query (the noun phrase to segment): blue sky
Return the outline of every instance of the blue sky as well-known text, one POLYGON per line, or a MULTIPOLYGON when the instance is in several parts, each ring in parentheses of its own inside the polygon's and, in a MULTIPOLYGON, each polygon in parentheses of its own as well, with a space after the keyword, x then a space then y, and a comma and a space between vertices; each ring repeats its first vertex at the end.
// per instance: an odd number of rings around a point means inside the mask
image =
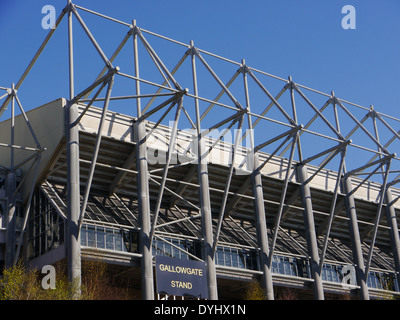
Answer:
MULTIPOLYGON (((369 0, 327 0, 249 1, 225 0, 205 1, 157 0, 144 1, 130 0, 107 1, 101 0, 76 0, 74 3, 129 23, 135 18, 140 27, 185 43, 193 39, 197 47, 238 62, 242 59, 250 66, 286 79, 290 74, 295 82, 329 94, 333 89, 338 97, 368 107, 372 104, 376 110, 399 118, 398 79, 400 72, 400 2, 396 0, 373 1, 369 0), (356 30, 346 30, 342 28, 342 8, 346 5, 353 5, 356 10, 356 30)), ((12 82, 17 82, 49 30, 43 30, 41 23, 44 16, 41 12, 44 5, 54 5, 58 17, 68 1, 34 0, 0 0, 0 26, 1 36, 0 65, 0 87, 10 87, 12 82)), ((66 19, 60 26, 40 59, 20 89, 19 94, 24 108, 28 110, 62 96, 68 97, 68 73, 66 19)), ((87 59, 76 56, 77 92, 97 75, 102 65, 98 56, 86 39, 84 45, 78 44, 85 36, 74 20, 75 50, 87 53, 87 59)), ((124 27, 105 22, 97 23, 98 19, 82 11, 83 18, 109 57, 128 30, 124 27)), ((167 46, 161 52, 166 56, 173 55, 176 63, 184 51, 177 53, 174 48, 167 46)), ((122 67, 127 66, 128 73, 133 74, 128 53, 120 55, 122 67)), ((227 81, 233 73, 228 73, 223 80, 227 81)), ((157 51, 158 40, 154 40, 154 45, 157 51)), ((172 67, 172 61, 167 66, 172 67)))
MULTIPOLYGON (((400 2, 395 0, 371 1, 332 0, 326 1, 309 0, 269 1, 238 1, 234 0, 202 1, 168 1, 152 0, 148 1, 122 0, 115 1, 91 0, 81 1, 77 0, 75 3, 127 22, 136 19, 139 26, 183 42, 195 41, 196 46, 236 61, 245 58, 249 65, 284 78, 291 75, 295 81, 327 93, 334 89, 337 96, 365 106, 374 105, 381 111, 396 115, 398 106, 397 79, 400 72, 400 18, 400 2), (340 11, 345 4, 352 4, 356 9, 356 30, 344 30, 341 26, 341 21, 344 16, 340 11)), ((1 63, 0 86, 9 86, 11 82, 16 82, 47 33, 41 26, 41 21, 44 16, 40 11, 45 4, 54 4, 58 16, 67 1, 35 0, 0 0, 0 16, 1 44, 0 59, 1 63)), ((62 30, 57 36, 63 37, 66 30, 62 30)))

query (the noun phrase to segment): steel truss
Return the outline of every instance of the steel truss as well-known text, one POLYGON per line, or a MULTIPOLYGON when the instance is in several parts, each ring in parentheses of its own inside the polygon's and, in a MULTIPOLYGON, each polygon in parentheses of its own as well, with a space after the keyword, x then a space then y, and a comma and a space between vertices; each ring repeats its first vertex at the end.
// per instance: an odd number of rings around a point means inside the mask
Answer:
POLYGON ((9 265, 17 261, 23 238, 20 234, 18 245, 12 223, 15 210, 15 171, 29 162, 36 175, 26 205, 22 233, 25 228, 41 155, 45 150, 36 137, 17 95, 18 90, 65 17, 68 22, 69 66, 69 100, 65 107, 67 126, 66 134, 68 179, 67 219, 68 223, 67 248, 70 279, 80 279, 80 229, 84 220, 96 169, 110 165, 98 161, 103 129, 110 103, 122 100, 127 104, 136 101, 135 146, 123 167, 111 167, 119 172, 110 186, 110 194, 115 194, 127 173, 137 176, 137 192, 140 223, 140 252, 142 271, 142 290, 144 299, 154 299, 154 291, 151 247, 155 238, 166 240, 156 231, 166 223, 159 224, 159 214, 168 193, 170 206, 179 209, 178 203, 183 203, 198 213, 167 223, 171 224, 202 219, 203 258, 207 265, 209 298, 217 300, 215 257, 223 222, 231 218, 242 199, 254 201, 255 221, 265 292, 268 299, 274 298, 271 270, 273 256, 282 222, 298 199, 302 200, 308 252, 311 263, 315 299, 325 299, 321 273, 333 224, 341 208, 346 207, 353 252, 353 262, 356 268, 361 298, 370 299, 366 284, 378 233, 382 231, 382 211, 386 210, 397 276, 400 271, 400 243, 395 208, 398 197, 393 199, 391 189, 400 181, 399 158, 387 149, 400 140, 400 131, 393 128, 400 120, 339 98, 333 92, 327 94, 294 82, 292 78, 284 79, 249 66, 244 61, 236 62, 196 47, 193 41, 186 44, 138 27, 136 21, 126 23, 77 5, 69 1, 20 79, 11 89, 0 87, 5 92, 0 98, 4 100, 0 107, 0 115, 12 102, 11 141, 0 144, 4 148, 12 148, 7 187, 9 197, 6 260, 9 265), (95 80, 79 93, 75 92, 73 33, 73 17, 85 33, 104 64, 95 80), (286 156, 286 161, 282 167, 283 187, 278 207, 270 232, 272 239, 268 240, 266 207, 272 204, 265 199, 262 175, 270 161, 286 156), (337 167, 329 211, 323 224, 315 226, 311 183, 322 169, 337 167), (106 55, 82 17, 82 12, 123 26, 128 32, 110 57, 106 55), (374 221, 360 232, 354 195, 358 189, 370 182, 371 178, 379 180, 380 190, 375 200, 378 209, 374 221), (79 157, 79 123, 93 104, 103 103, 91 161, 79 157), (236 124, 237 128, 232 136, 228 161, 223 164, 229 168, 224 184, 218 191, 210 185, 208 168, 210 164, 209 157, 236 124), (167 148, 165 162, 150 166, 148 156, 148 139, 169 116, 173 121, 170 134, 164 141, 167 148), (14 145, 14 113, 16 101, 36 143, 34 147, 14 145), (133 75, 113 64, 130 40, 133 45, 133 75), (165 57, 162 50, 156 52, 150 39, 172 45, 183 53, 176 64, 171 63, 175 57, 165 57), (185 124, 190 127, 186 130, 194 137, 193 149, 182 151, 177 146, 178 134, 185 124), (132 81, 132 90, 122 96, 112 96, 119 79, 132 81), (80 196, 80 164, 90 165, 81 203, 80 196), (181 195, 188 186, 198 188, 198 203, 186 199, 181 195), (184 178, 179 181, 169 175, 171 169, 185 166, 189 168, 184 178), (26 151, 26 160, 21 163, 14 163, 13 153, 18 149, 26 151), (238 189, 232 189, 232 178, 239 174, 246 176, 238 189), (221 202, 217 206, 212 202, 210 192, 222 192, 221 202), (157 199, 150 199, 149 185, 158 186, 157 199), (365 262, 360 244, 369 242, 368 257, 365 262), (291 182, 297 183, 297 190, 288 198, 288 188, 291 182), (190 154, 183 162, 173 162, 177 155, 190 154), (167 186, 168 182, 176 182, 180 185, 174 190, 167 186), (323 235, 323 246, 318 248, 317 235, 323 235), (228 69, 234 70, 228 82, 221 79, 229 74, 228 69), (84 103, 86 108, 79 114, 77 105, 84 103), (144 55, 149 60, 149 64, 139 64, 144 55), (210 145, 209 136, 217 131, 217 135, 210 145), (153 118, 154 124, 151 130, 146 126, 153 118), (368 162, 358 154, 369 154, 368 162), (147 73, 150 64, 157 72, 147 73), (380 132, 384 132, 386 142, 382 142, 380 132), (212 217, 217 218, 217 223, 213 226, 212 217), (337 201, 342 194, 346 199, 337 201), (155 206, 150 210, 150 200, 155 206))

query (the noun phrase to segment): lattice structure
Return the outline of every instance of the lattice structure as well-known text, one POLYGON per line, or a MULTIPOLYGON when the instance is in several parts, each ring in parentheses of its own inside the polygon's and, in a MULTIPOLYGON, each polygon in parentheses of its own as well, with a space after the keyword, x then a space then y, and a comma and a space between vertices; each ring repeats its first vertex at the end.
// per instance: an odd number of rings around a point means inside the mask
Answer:
MULTIPOLYGON (((7 221, 6 264, 15 263, 19 255, 36 183, 68 225, 65 240, 71 279, 80 278, 81 228, 94 221, 123 226, 137 232, 139 247, 131 254, 141 261, 143 299, 154 299, 154 289, 151 251, 157 239, 173 245, 192 258, 205 261, 207 266, 209 299, 218 299, 216 266, 220 244, 233 243, 256 251, 258 266, 267 298, 274 299, 272 270, 280 264, 275 252, 292 251, 292 255, 307 255, 315 298, 323 300, 325 287, 322 276, 325 260, 340 260, 355 265, 358 291, 363 299, 369 299, 368 279, 372 267, 388 263, 397 277, 400 270, 400 244, 396 214, 400 192, 394 187, 400 180, 399 159, 394 152, 400 141, 399 119, 339 98, 333 92, 327 94, 294 82, 292 78, 284 79, 247 65, 245 61, 236 62, 196 47, 193 41, 186 44, 141 28, 134 22, 126 23, 69 2, 21 78, 11 89, 0 87, 5 92, 1 97, 0 115, 12 102, 10 141, 2 140, 0 146, 9 150, 1 163, 7 173, 7 221), (39 162, 46 147, 37 137, 23 109, 17 93, 32 68, 64 19, 68 19, 69 67, 69 97, 65 104, 65 144, 61 143, 50 164, 40 170, 39 162), (76 56, 86 54, 73 49, 73 23, 84 32, 103 63, 92 81, 77 94, 74 63, 76 56), (118 25, 125 30, 123 39, 110 56, 106 55, 83 18, 83 14, 118 25), (24 217, 18 242, 13 224, 17 169, 22 169, 23 175, 19 188, 24 189, 24 217), (15 101, 19 107, 25 124, 32 137, 25 146, 15 144, 15 101), (191 252, 164 235, 174 233, 197 239, 202 251, 201 256, 191 252), (100 196, 108 204, 94 212, 100 196), (132 60, 120 59, 133 46, 132 60), (111 123, 120 128, 127 128, 123 134, 114 133, 111 123), (125 223, 120 218, 110 221, 112 215, 128 218, 125 223), (380 246, 392 248, 390 253, 381 251, 380 246), (111 104, 118 111, 127 115, 109 111, 111 104), (299 242, 291 233, 298 229, 299 242), (19 155, 17 163, 13 155, 18 149, 19 155), (117 208, 110 212, 111 204, 117 208)), ((118 237, 113 231, 110 237, 114 243, 118 237)))

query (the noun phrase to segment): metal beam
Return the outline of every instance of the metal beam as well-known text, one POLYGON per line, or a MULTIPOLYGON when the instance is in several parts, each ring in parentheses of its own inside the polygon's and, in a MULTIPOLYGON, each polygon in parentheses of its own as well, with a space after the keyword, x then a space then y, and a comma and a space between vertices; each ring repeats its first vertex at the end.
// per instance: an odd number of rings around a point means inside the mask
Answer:
POLYGON ((193 54, 191 55, 195 54, 206 68, 225 92, 234 104, 239 110, 243 109, 243 108, 239 102, 219 78, 213 70, 204 59, 200 54, 200 52, 193 46, 191 46, 193 54))
POLYGON ((97 51, 105 64, 108 68, 108 69, 112 69, 113 68, 112 64, 106 56, 101 48, 90 31, 77 11, 74 5, 72 4, 70 8, 70 12, 71 10, 75 16, 87 35, 97 51))
POLYGON ((30 191, 24 212, 24 217, 19 237, 15 255, 14 258, 13 264, 16 265, 18 261, 20 250, 22 246, 24 238, 24 233, 25 233, 31 206, 32 198, 36 184, 39 168, 41 156, 40 152, 36 157, 34 163, 32 163, 32 165, 36 164, 32 182, 30 189, 30 191))
MULTIPOLYGON (((77 95, 70 99, 71 104, 76 103, 78 103, 81 98, 98 86, 103 84, 108 79, 114 76, 114 74, 118 73, 119 71, 119 67, 117 67, 112 69, 111 70, 110 68, 108 73, 99 79, 97 80, 87 88, 77 95)), ((87 111, 88 107, 85 109, 85 113, 87 111)), ((72 73, 72 78, 73 76, 73 71, 71 71, 72 73)))
POLYGON ((295 126, 291 129, 263 143, 262 143, 254 148, 256 152, 260 150, 266 146, 281 139, 285 137, 292 136, 298 132, 300 129, 300 132, 303 126, 301 125, 297 126, 295 126))
POLYGON ((296 123, 286 112, 280 105, 277 101, 270 93, 265 87, 259 80, 251 71, 249 68, 245 67, 244 70, 244 72, 248 73, 253 79, 256 83, 261 89, 269 98, 275 105, 283 115, 288 121, 291 125, 295 126, 297 124, 296 123))
POLYGON ((94 149, 91 163, 87 180, 86 185, 83 201, 80 214, 79 223, 79 231, 82 225, 85 214, 87 204, 89 195, 91 188, 92 183, 95 169, 98 155, 102 138, 102 133, 105 122, 105 120, 107 113, 112 89, 114 81, 114 77, 108 80, 108 87, 104 104, 100 121, 99 125, 94 149))
POLYGON ((396 157, 396 153, 387 155, 384 157, 375 161, 368 163, 356 169, 354 169, 346 173, 347 176, 350 176, 357 173, 357 172, 365 170, 365 169, 374 165, 378 164, 379 166, 378 168, 382 166, 388 161, 395 157, 396 157))
MULTIPOLYGON (((150 213, 149 182, 146 139, 146 130, 144 121, 137 121, 134 125, 135 132, 136 148, 137 153, 136 158, 138 174, 137 182, 138 194, 138 203, 140 226, 140 237, 139 241, 140 251, 142 255, 141 263, 142 291, 142 296, 143 300, 154 300, 154 284, 152 258, 152 249, 150 245, 150 232, 151 228, 150 213)), ((137 33, 133 34, 134 42, 134 53, 135 75, 137 79, 139 78, 139 67, 138 52, 137 33)), ((141 98, 136 99, 137 114, 138 120, 142 116, 141 103, 141 98)), ((136 95, 140 95, 140 82, 136 79, 136 95)), ((133 26, 135 27, 137 21, 133 21, 133 26)))
MULTIPOLYGON (((127 174, 127 172, 125 171, 118 171, 117 175, 114 178, 110 185, 110 192, 108 193, 112 194, 116 191, 123 180, 127 174)), ((131 169, 135 163, 136 159, 136 145, 134 149, 131 153, 130 153, 128 157, 125 161, 123 165, 124 168, 131 169)))
POLYGON ((138 120, 138 121, 142 121, 163 108, 170 103, 174 104, 188 91, 183 90, 179 92, 178 92, 173 96, 160 104, 156 107, 149 111, 148 111, 140 116, 138 120))
POLYGON ((67 215, 68 219, 67 224, 67 237, 66 241, 67 245, 67 258, 69 278, 70 283, 78 285, 80 288, 81 280, 81 254, 79 225, 80 205, 80 185, 79 162, 79 131, 77 126, 72 126, 78 116, 78 109, 76 104, 65 106, 66 118, 66 136, 67 158, 67 185, 68 189, 67 194, 67 215))
MULTIPOLYGON (((133 34, 133 30, 132 27, 125 36, 124 38, 113 54, 109 60, 111 64, 112 63, 118 55, 129 39, 132 35, 133 34)), ((108 69, 109 69, 107 65, 106 64, 95 80, 96 81, 101 78, 108 69)), ((87 99, 91 92, 88 92, 83 98, 83 99, 87 99)))
POLYGON ((344 138, 332 125, 323 115, 312 103, 300 90, 297 86, 297 85, 293 83, 293 86, 296 91, 307 103, 314 111, 325 123, 340 140, 345 140, 344 138))
MULTIPOLYGON (((26 69, 17 83, 14 90, 18 90, 35 64, 43 51, 47 45, 53 35, 61 22, 67 12, 70 5, 70 1, 68 1, 68 5, 63 9, 60 15, 57 19, 54 28, 51 28, 49 32, 44 40, 26 69)), ((0 116, 2 115, 11 99, 11 95, 9 95, 0 107, 0 116)))
MULTIPOLYGON (((289 160, 286 171, 283 189, 281 195, 281 197, 277 214, 275 218, 274 231, 269 256, 272 258, 275 247, 279 229, 285 203, 288 186, 290 175, 291 175, 292 165, 295 150, 296 142, 296 138, 299 136, 295 136, 291 144, 291 150, 289 160)), ((272 261, 270 261, 271 265, 272 261)))
MULTIPOLYGON (((14 166, 14 150, 15 149, 11 148, 10 153, 10 169, 7 175, 6 185, 7 203, 7 208, 5 220, 6 231, 5 262, 5 267, 8 268, 12 266, 14 259, 15 252, 16 232, 15 228, 16 226, 16 191, 16 174, 14 166)), ((12 103, 11 116, 11 121, 10 144, 13 145, 15 144, 15 93, 14 84, 12 84, 12 90, 11 99, 12 103)))
MULTIPOLYGON (((300 136, 306 132, 305 130, 307 130, 311 125, 318 117, 318 113, 316 113, 307 123, 307 124, 303 126, 303 132, 302 130, 299 134, 299 138, 300 140, 300 136)), ((322 113, 331 102, 331 99, 330 99, 318 110, 320 114, 321 113, 322 113)), ((293 95, 293 100, 294 98, 294 91, 293 93, 294 82, 292 82, 290 83, 291 91, 291 98, 293 95)), ((279 156, 281 156, 286 153, 290 146, 287 146, 280 154, 279 156)))
POLYGON ((392 249, 394 261, 394 265, 397 277, 398 283, 400 287, 400 242, 399 231, 396 214, 392 194, 390 188, 386 189, 385 197, 387 206, 386 207, 386 219, 388 224, 390 228, 390 233, 392 244, 392 249))
MULTIPOLYGON (((35 133, 25 112, 19 99, 17 95, 15 94, 15 99, 19 107, 26 124, 30 132, 32 137, 34 140, 38 149, 42 149, 42 148, 38 139, 37 138, 35 133)), ((15 90, 13 91, 15 92, 15 90)))
MULTIPOLYGON (((199 101, 195 97, 196 124, 197 138, 198 172, 199 197, 202 219, 202 228, 204 243, 204 261, 206 262, 207 270, 208 298, 211 300, 217 300, 218 296, 216 275, 215 260, 212 249, 213 242, 212 219, 209 185, 207 162, 205 156, 206 151, 204 137, 201 132, 201 123, 199 105, 199 101)), ((197 98, 198 95, 196 67, 195 55, 192 51, 192 70, 194 93, 197 98)), ((191 47, 194 47, 192 40, 191 47)))
POLYGON ((248 175, 235 194, 232 199, 228 202, 226 206, 225 213, 227 215, 229 215, 233 209, 234 209, 241 199, 243 194, 245 194, 249 188, 251 184, 251 175, 248 175))
POLYGON ((313 210, 312 206, 311 193, 309 185, 304 183, 307 181, 307 171, 306 167, 301 163, 297 168, 298 179, 301 184, 301 192, 304 210, 304 220, 307 237, 308 250, 311 260, 310 262, 312 277, 314 280, 313 286, 314 290, 314 298, 320 300, 324 300, 324 292, 319 262, 318 246, 315 228, 313 210))
POLYGON ((177 90, 182 91, 183 89, 179 84, 174 78, 173 76, 166 67, 162 61, 158 56, 154 50, 143 35, 139 28, 135 25, 133 25, 134 31, 134 37, 138 36, 148 52, 151 56, 153 58, 157 61, 158 64, 167 75, 170 80, 174 85, 174 86, 177 90))
POLYGON ((336 102, 349 116, 364 132, 377 146, 379 148, 386 154, 390 154, 389 153, 384 146, 381 145, 379 141, 378 142, 367 129, 353 116, 341 102, 340 100, 336 99, 336 102))
MULTIPOLYGON (((263 272, 262 282, 265 298, 269 300, 274 300, 274 294, 272 278, 271 265, 272 257, 269 250, 267 232, 266 215, 264 203, 264 198, 262 182, 261 169, 259 163, 258 153, 255 150, 254 134, 252 125, 252 121, 250 113, 250 101, 248 89, 247 76, 246 72, 243 72, 243 76, 246 102, 246 110, 248 123, 247 123, 250 136, 251 152, 247 157, 253 159, 252 168, 252 172, 250 176, 254 198, 254 203, 256 224, 258 244, 260 251, 260 258, 261 268, 263 272)), ((245 67, 245 61, 243 58, 242 62, 242 66, 245 67)))
MULTIPOLYGON (((284 94, 288 87, 288 85, 285 85, 281 90, 274 98, 275 102, 276 101, 284 94)), ((274 106, 274 102, 272 100, 269 105, 264 109, 262 113, 260 113, 260 116, 265 116, 266 113, 274 106)), ((262 119, 263 118, 258 117, 257 118, 252 124, 253 129, 262 119)), ((248 134, 248 131, 246 131, 243 135, 241 139, 242 142, 248 134)))
POLYGON ((79 115, 78 108, 72 101, 74 94, 74 72, 73 37, 72 12, 72 5, 71 0, 68 0, 68 37, 69 59, 69 101, 65 107, 65 126, 66 130, 65 134, 66 138, 67 166, 67 231, 66 242, 67 254, 68 274, 69 282, 74 285, 78 285, 79 289, 74 298, 78 298, 80 294, 81 278, 81 258, 80 233, 78 228, 80 208, 80 193, 79 148, 79 133, 78 126, 74 124, 79 115))
POLYGON ((236 133, 235 142, 233 149, 230 167, 229 168, 228 179, 227 177, 226 182, 222 201, 220 209, 219 215, 216 232, 215 234, 213 248, 213 254, 215 257, 215 254, 217 250, 217 246, 219 238, 224 217, 227 200, 230 187, 233 174, 236 157, 238 145, 239 143, 239 136, 241 133, 242 126, 243 122, 243 115, 240 120, 238 125, 238 129, 236 133))
POLYGON ((252 188, 254 196, 255 216, 256 221, 258 245, 260 250, 260 258, 261 268, 263 272, 263 287, 265 291, 265 297, 269 300, 274 300, 274 295, 272 277, 271 266, 272 256, 269 255, 270 250, 269 249, 267 234, 267 230, 266 217, 263 196, 262 178, 260 172, 257 168, 259 167, 259 163, 258 154, 254 154, 254 170, 251 175, 252 188))
POLYGON ((7 174, 7 182, 6 186, 7 198, 7 214, 5 218, 6 235, 5 256, 5 267, 8 268, 12 266, 14 262, 15 256, 16 234, 16 213, 16 198, 15 191, 17 182, 16 181, 16 174, 14 169, 7 174))
MULTIPOLYGON (((176 190, 175 191, 176 195, 171 196, 170 201, 170 207, 174 206, 179 199, 178 195, 179 196, 181 196, 187 187, 188 186, 184 183, 180 183, 176 190)), ((183 178, 182 181, 183 182, 190 182, 195 176, 197 171, 197 167, 194 165, 190 165, 190 168, 183 178)))
MULTIPOLYGON (((156 99, 156 95, 160 93, 163 89, 163 88, 167 83, 168 82, 164 80, 164 82, 160 85, 163 87, 159 87, 156 92, 155 94, 149 101, 143 109, 143 111, 141 112, 145 113, 154 101, 156 99)), ((189 51, 191 50, 187 50, 183 56, 173 69, 172 68, 171 75, 173 76, 187 58, 190 52, 189 51)))
MULTIPOLYGON (((366 269, 365 273, 368 280, 368 276, 372 259, 375 243, 378 231, 379 224, 381 216, 382 208, 384 201, 386 193, 387 184, 389 173, 391 163, 390 159, 386 165, 386 171, 384 177, 383 185, 381 187, 381 192, 380 199, 374 225, 373 229, 373 233, 367 260, 366 269)), ((365 236, 369 235, 370 231, 366 231, 366 232, 365 236)), ((362 235, 361 238, 363 241, 364 235, 362 235)))
MULTIPOLYGON (((285 143, 291 139, 293 135, 301 129, 301 125, 291 129, 287 132, 262 144, 262 148, 270 143, 274 142, 279 139, 286 137, 283 141, 268 157, 261 165, 258 160, 257 165, 258 165, 257 170, 261 170, 272 158, 280 149, 285 143)), ((230 200, 226 207, 226 214, 229 214, 233 209, 239 202, 243 195, 248 189, 251 183, 251 176, 249 175, 244 181, 237 191, 235 196, 230 200)), ((261 145, 260 145, 256 147, 255 146, 255 150, 261 149, 261 145)), ((252 132, 249 129, 248 132, 252 132)), ((257 168, 252 168, 255 169, 257 168)))
POLYGON ((170 163, 172 155, 175 151, 175 145, 177 136, 178 124, 183 104, 183 99, 181 96, 175 115, 175 117, 171 134, 167 153, 167 157, 163 172, 159 191, 156 205, 154 211, 153 221, 150 233, 150 247, 152 244, 153 238, 156 226, 160 208, 161 208, 161 203, 163 196, 170 163))
POLYGON ((368 288, 366 280, 365 268, 360 236, 357 218, 357 216, 354 196, 355 195, 351 194, 352 188, 351 177, 346 176, 342 179, 342 183, 346 197, 346 201, 347 213, 349 220, 350 237, 351 239, 352 245, 353 261, 355 265, 356 272, 357 282, 360 287, 359 295, 362 300, 369 300, 369 295, 368 288))
MULTIPOLYGON (((225 86, 226 89, 227 87, 227 90, 241 72, 241 68, 239 68, 225 86)), ((201 120, 205 119, 204 118, 209 112, 213 107, 215 104, 213 101, 208 107, 202 114, 201 116, 201 120)), ((219 93, 214 99, 215 102, 218 102, 219 100, 225 92, 225 91, 223 88, 219 93)))
POLYGON ((340 160, 339 168, 335 185, 333 198, 331 204, 330 210, 329 217, 327 221, 326 227, 324 226, 323 228, 325 232, 324 242, 320 258, 319 266, 320 268, 320 272, 322 272, 323 265, 328 244, 330 232, 335 214, 338 211, 336 210, 337 204, 337 198, 340 186, 340 183, 345 164, 345 156, 346 150, 345 148, 342 152, 341 157, 341 162, 340 160))

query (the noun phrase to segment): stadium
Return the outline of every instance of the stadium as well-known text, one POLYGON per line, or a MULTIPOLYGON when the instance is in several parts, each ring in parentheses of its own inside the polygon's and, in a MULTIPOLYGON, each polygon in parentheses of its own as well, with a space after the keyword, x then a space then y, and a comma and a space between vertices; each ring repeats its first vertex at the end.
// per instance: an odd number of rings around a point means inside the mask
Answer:
POLYGON ((149 300, 178 298, 239 299, 250 283, 260 283, 266 299, 273 300, 281 290, 289 290, 299 299, 370 299, 397 298, 400 294, 400 244, 397 213, 400 208, 399 159, 394 151, 399 144, 399 120, 369 107, 364 107, 335 96, 335 92, 325 93, 246 65, 245 60, 236 62, 196 47, 193 41, 186 44, 139 27, 135 22, 123 22, 69 2, 17 83, 10 88, 0 86, 0 114, 11 107, 11 118, 0 122, 0 218, 0 259, 3 266, 10 267, 20 259, 37 268, 61 262, 67 266, 70 280, 80 279, 82 260, 97 260, 105 262, 113 276, 122 279, 136 290, 141 299, 149 300), (25 112, 17 91, 63 21, 68 23, 69 97, 59 98, 25 112), (184 270, 186 263, 198 263, 200 269, 191 269, 190 276, 204 274, 205 295, 191 294, 192 285, 186 285, 187 291, 181 296, 160 289, 157 276, 158 257, 174 258, 179 266, 162 270, 184 270), (90 44, 104 63, 102 69, 82 91, 75 90, 74 60, 79 54, 73 47, 72 24, 84 31, 90 44), (125 29, 123 40, 111 56, 107 57, 82 17, 83 13, 117 24, 125 29), (119 54, 133 44, 130 69, 117 63, 119 54), (129 106, 130 114, 115 111, 119 106, 129 106))

